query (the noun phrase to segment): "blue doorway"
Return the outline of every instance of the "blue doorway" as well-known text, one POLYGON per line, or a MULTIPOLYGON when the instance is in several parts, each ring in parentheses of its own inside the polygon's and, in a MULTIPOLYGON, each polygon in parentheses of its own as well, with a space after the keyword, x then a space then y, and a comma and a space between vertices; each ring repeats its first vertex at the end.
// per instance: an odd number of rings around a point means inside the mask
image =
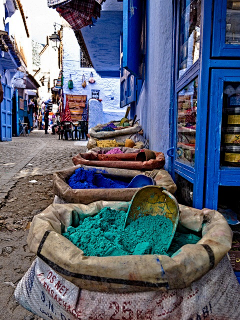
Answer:
POLYGON ((11 141, 12 139, 12 102, 11 91, 11 87, 5 84, 2 84, 4 93, 4 97, 2 103, 1 102, 0 115, 0 140, 3 141, 11 141))

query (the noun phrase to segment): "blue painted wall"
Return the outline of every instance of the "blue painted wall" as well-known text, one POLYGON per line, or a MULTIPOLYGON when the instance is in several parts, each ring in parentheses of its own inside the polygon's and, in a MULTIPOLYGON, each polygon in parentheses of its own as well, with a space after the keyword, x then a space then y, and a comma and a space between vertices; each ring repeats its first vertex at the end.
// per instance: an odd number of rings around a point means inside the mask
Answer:
POLYGON ((122 30, 123 20, 122 11, 101 11, 101 18, 97 20, 96 24, 90 29, 89 26, 83 28, 81 31, 85 42, 95 70, 102 76, 109 77, 120 77, 119 65, 120 67, 120 33, 122 30))
POLYGON ((139 118, 144 130, 147 139, 149 139, 150 144, 149 148, 154 150, 164 152, 166 159, 166 163, 165 168, 168 168, 168 158, 166 152, 169 147, 169 115, 171 95, 171 82, 172 60, 172 1, 166 0, 153 1, 147 0, 147 8, 146 12, 147 16, 147 32, 146 37, 147 42, 146 63, 146 76, 141 91, 136 109, 137 118, 139 118))

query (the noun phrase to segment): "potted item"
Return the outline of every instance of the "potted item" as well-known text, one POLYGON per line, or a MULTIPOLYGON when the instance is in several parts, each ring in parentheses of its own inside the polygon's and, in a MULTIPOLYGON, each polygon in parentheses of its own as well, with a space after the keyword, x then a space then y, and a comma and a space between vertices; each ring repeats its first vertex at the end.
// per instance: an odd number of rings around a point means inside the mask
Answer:
POLYGON ((93 77, 93 73, 91 72, 90 74, 89 83, 94 84, 95 83, 95 79, 93 77))
POLYGON ((71 78, 71 73, 70 76, 70 80, 68 82, 68 87, 69 89, 73 89, 73 82, 71 78))
POLYGON ((83 73, 82 80, 82 87, 85 88, 87 84, 85 79, 85 75, 83 73))

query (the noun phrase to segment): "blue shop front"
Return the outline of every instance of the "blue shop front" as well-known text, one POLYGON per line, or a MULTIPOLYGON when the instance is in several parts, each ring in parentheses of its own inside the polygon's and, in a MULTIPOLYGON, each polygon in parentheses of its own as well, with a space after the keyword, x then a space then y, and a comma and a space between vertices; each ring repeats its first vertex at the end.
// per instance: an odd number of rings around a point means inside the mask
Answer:
POLYGON ((240 214, 240 201, 237 196, 240 190, 240 22, 240 2, 232 0, 176 0, 172 2, 162 1, 166 4, 161 6, 161 10, 166 11, 164 15, 172 14, 172 21, 171 25, 159 8, 159 19, 163 19, 164 25, 154 20, 155 14, 150 1, 131 1, 123 0, 123 27, 121 65, 121 106, 131 103, 131 115, 137 114, 150 141, 150 147, 162 152, 169 141, 165 152, 167 167, 178 185, 177 197, 179 202, 201 209, 205 207, 218 210, 234 216, 234 212, 240 214), (171 33, 166 30, 165 35, 163 29, 165 24, 171 29, 171 33), (159 134, 163 126, 168 127, 163 135, 159 134), (169 98, 163 96, 168 90, 169 98), (158 50, 158 54, 153 55, 154 50, 158 50), (157 40, 162 39, 159 46, 157 40), (171 52, 168 50, 171 43, 171 52), (151 44, 153 38, 155 43, 151 44))
POLYGON ((240 2, 231 0, 210 1, 192 0, 175 1, 174 12, 174 26, 175 34, 173 56, 174 65, 173 72, 173 84, 172 124, 171 145, 167 153, 171 158, 171 170, 179 186, 179 198, 188 204, 198 208, 205 207, 218 210, 229 214, 240 213, 240 203, 237 195, 240 189, 240 93, 240 2))
POLYGON ((2 83, 4 94, 2 103, 0 105, 0 141, 12 141, 12 128, 13 122, 12 115, 13 107, 12 100, 12 96, 13 90, 11 84, 11 80, 15 73, 17 68, 21 66, 21 62, 12 42, 7 32, 0 30, 0 37, 1 43, 5 43, 0 47, 0 64, 1 78, 0 80, 2 83))

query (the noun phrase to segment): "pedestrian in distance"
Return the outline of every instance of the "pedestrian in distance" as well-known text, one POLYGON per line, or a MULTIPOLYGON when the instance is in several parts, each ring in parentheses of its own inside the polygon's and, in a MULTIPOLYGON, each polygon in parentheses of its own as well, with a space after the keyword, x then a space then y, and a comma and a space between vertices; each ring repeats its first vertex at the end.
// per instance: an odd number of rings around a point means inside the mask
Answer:
POLYGON ((42 128, 42 114, 41 112, 38 116, 38 129, 41 130, 42 128))
POLYGON ((55 116, 55 121, 52 127, 52 133, 54 136, 57 131, 58 131, 58 127, 60 126, 61 122, 60 118, 60 114, 58 111, 55 116))
POLYGON ((47 106, 44 113, 45 130, 45 134, 48 134, 49 118, 49 110, 47 106))

